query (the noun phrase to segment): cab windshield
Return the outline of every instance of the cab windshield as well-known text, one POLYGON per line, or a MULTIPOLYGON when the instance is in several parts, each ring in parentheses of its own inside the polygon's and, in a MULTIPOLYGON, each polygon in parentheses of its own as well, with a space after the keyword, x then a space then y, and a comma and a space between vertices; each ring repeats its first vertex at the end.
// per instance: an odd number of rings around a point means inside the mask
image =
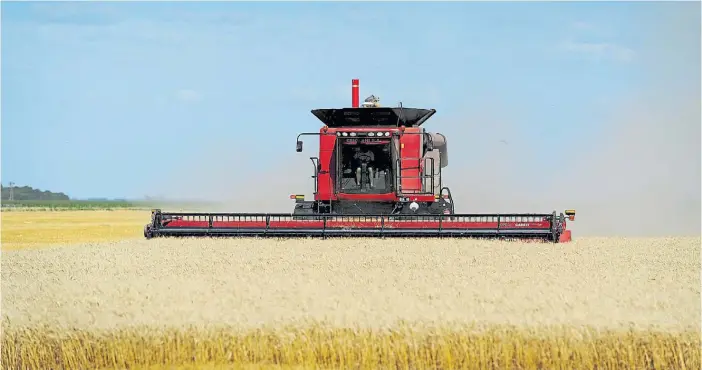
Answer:
POLYGON ((393 166, 390 139, 350 138, 340 139, 340 156, 339 160, 341 173, 340 180, 340 191, 344 193, 359 193, 380 194, 393 192, 393 178, 392 174, 393 166))

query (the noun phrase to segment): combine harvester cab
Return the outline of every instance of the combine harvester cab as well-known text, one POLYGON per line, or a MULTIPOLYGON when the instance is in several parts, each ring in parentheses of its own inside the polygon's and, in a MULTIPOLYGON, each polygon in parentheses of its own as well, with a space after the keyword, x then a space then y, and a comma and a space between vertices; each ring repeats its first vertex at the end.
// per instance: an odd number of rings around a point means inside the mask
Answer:
POLYGON ((314 166, 315 189, 313 199, 305 200, 303 195, 290 195, 296 204, 292 213, 269 214, 247 213, 178 213, 153 210, 151 220, 144 228, 144 237, 180 236, 236 237, 240 236, 273 237, 462 237, 542 240, 557 243, 571 241, 571 232, 566 227, 567 220, 574 221, 576 211, 524 214, 456 214, 451 190, 442 183, 442 169, 448 166, 447 140, 443 134, 426 131, 421 125, 437 112, 433 109, 408 108, 401 106, 393 108, 380 106, 379 99, 372 95, 359 107, 358 80, 352 81, 352 108, 314 109, 311 113, 324 124, 318 132, 302 133, 297 136, 296 151, 303 152, 302 136, 316 136, 319 140, 319 156, 310 158, 314 166))

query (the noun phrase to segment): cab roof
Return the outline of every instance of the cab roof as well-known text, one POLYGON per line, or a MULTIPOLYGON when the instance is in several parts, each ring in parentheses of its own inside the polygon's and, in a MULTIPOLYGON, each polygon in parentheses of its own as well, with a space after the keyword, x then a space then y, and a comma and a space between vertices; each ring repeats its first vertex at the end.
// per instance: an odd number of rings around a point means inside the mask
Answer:
POLYGON ((407 127, 419 127, 437 111, 434 109, 428 109, 397 107, 398 108, 384 107, 360 108, 345 108, 315 109, 311 111, 319 120, 327 126, 332 128, 343 127, 366 126, 393 126, 398 127, 403 125, 407 127))

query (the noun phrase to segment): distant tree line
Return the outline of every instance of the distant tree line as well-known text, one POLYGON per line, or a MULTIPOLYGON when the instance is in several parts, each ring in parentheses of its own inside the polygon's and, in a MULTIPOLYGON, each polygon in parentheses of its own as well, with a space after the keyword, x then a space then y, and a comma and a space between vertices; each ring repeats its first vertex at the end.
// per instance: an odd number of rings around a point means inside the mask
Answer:
POLYGON ((12 192, 12 199, 17 201, 26 200, 70 200, 69 196, 63 193, 56 193, 46 190, 44 191, 27 186, 13 186, 12 188, 0 185, 1 193, 1 197, 2 201, 9 200, 12 192))

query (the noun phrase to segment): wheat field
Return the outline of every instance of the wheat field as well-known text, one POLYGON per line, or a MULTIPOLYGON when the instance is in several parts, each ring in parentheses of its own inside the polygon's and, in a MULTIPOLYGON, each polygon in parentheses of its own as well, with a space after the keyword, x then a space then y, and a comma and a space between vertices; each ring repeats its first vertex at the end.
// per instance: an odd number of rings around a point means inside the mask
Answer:
POLYGON ((2 211, 2 234, 0 234, 0 240, 2 244, 2 250, 10 250, 28 248, 39 248, 48 246, 86 242, 115 241, 129 239, 139 239, 143 237, 142 231, 144 224, 148 223, 150 216, 150 211, 121 210, 69 211, 38 211, 23 208, 18 210, 2 211))
POLYGON ((577 238, 571 244, 530 244, 464 240, 393 240, 347 239, 342 240, 164 239, 142 240, 141 230, 149 215, 142 212, 100 213, 81 211, 60 216, 55 224, 35 220, 50 220, 53 214, 3 213, 2 294, 2 367, 8 369, 43 368, 301 368, 373 368, 559 369, 624 368, 687 369, 700 368, 700 238, 577 238), (122 220, 109 238, 88 231, 111 219, 122 220), (66 217, 71 219, 71 230, 56 231, 66 217), (23 235, 35 235, 33 244, 22 244, 23 235), (124 241, 116 235, 137 235, 124 241), (40 239, 50 229, 53 237, 40 239), (27 224, 21 217, 35 217, 27 224))

